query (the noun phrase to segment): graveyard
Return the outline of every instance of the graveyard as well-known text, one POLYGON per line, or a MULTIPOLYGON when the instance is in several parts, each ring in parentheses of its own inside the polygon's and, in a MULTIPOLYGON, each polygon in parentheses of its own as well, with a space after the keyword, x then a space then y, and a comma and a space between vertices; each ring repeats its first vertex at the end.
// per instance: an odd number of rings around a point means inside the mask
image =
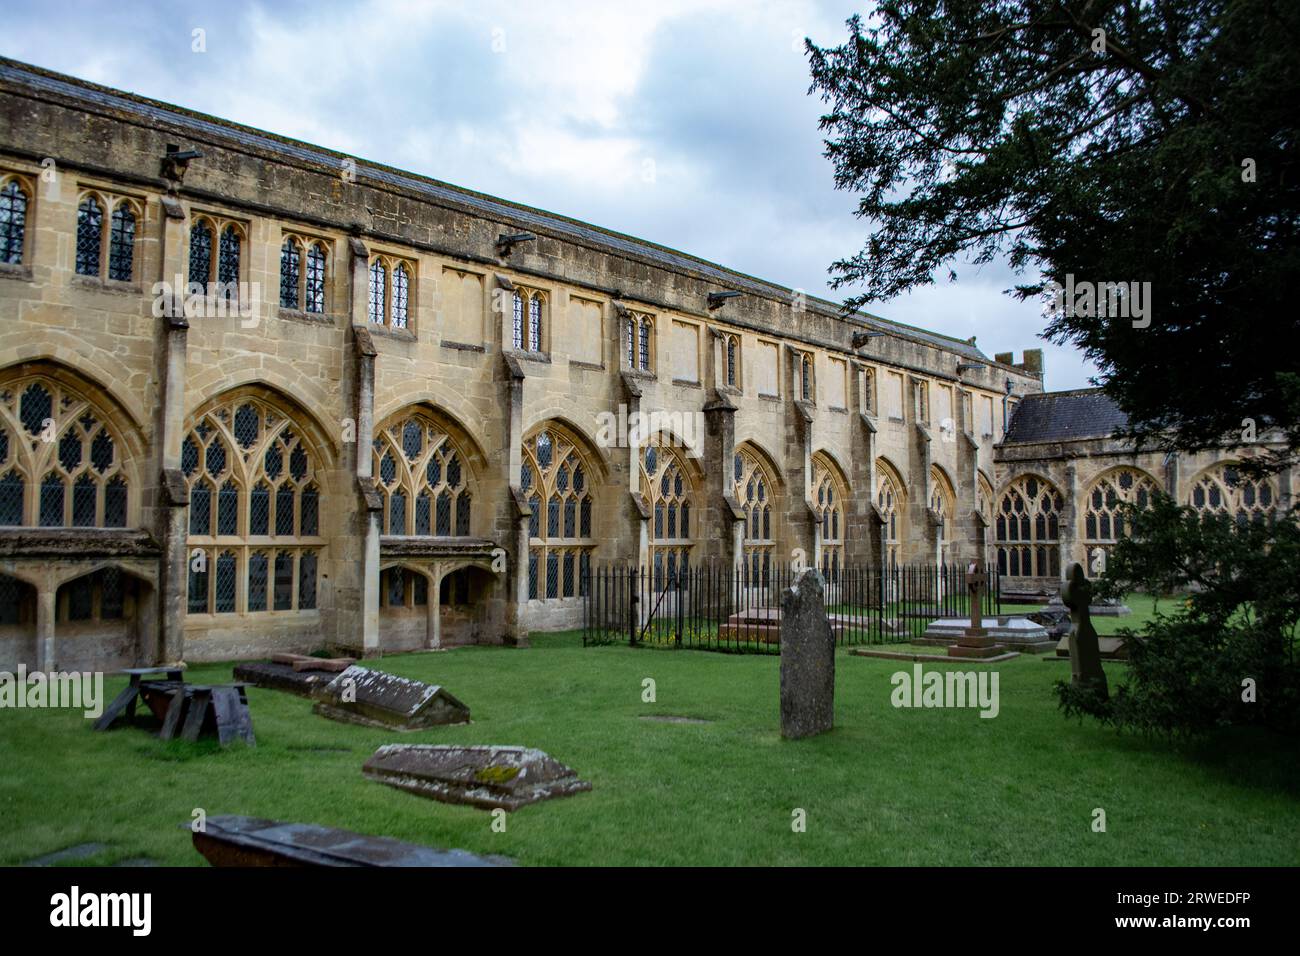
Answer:
MULTIPOLYGON (((891 675, 910 665, 834 651, 834 729, 799 740, 782 739, 780 657, 621 646, 584 648, 577 632, 532 636, 531 648, 470 647, 362 661, 364 668, 444 687, 471 712, 473 720, 398 731, 316 714, 310 698, 261 686, 246 689, 257 745, 167 739, 129 727, 96 734, 80 712, 53 710, 0 710, 0 864, 204 865, 187 829, 197 810, 212 818, 234 815, 332 828, 532 865, 1290 865, 1300 844, 1300 765, 1275 737, 1237 729, 1190 746, 1143 738, 1061 718, 1052 686, 1071 666, 1028 654, 992 665, 1000 677, 1001 708, 991 721, 968 709, 899 709, 890 705, 891 675), (439 802, 367 777, 362 768, 381 747, 392 745, 515 745, 542 750, 591 787, 513 810, 500 831, 485 808, 439 802), (1106 810, 1106 833, 1091 828, 1097 807, 1106 810), (791 826, 798 810, 805 811, 802 833, 791 826)), ((1095 620, 1100 634, 1139 624, 1152 612, 1152 600, 1133 596, 1131 618, 1095 620)), ((186 682, 217 685, 232 681, 233 663, 192 666, 186 682)), ((1102 662, 1112 688, 1123 678, 1124 663, 1102 662)), ((111 677, 104 688, 108 701, 126 686, 126 677, 111 677)))

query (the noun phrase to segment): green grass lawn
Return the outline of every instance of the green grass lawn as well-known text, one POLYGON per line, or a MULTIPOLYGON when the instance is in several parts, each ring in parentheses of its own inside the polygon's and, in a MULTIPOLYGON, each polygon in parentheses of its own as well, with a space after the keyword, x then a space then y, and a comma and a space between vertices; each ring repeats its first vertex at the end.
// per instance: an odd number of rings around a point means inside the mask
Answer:
MULTIPOLYGON (((0 864, 11 865, 76 844, 102 842, 107 850, 81 862, 102 864, 145 858, 173 866, 200 864, 184 829, 194 809, 330 825, 432 845, 508 855, 523 864, 1293 865, 1300 861, 1300 766, 1295 750, 1264 734, 1233 733, 1184 749, 1061 719, 1051 686, 1069 667, 1026 656, 1000 665, 1000 716, 982 720, 975 710, 893 709, 890 675, 911 665, 838 654, 835 731, 814 739, 782 741, 778 721, 779 660, 774 657, 618 647, 582 648, 577 634, 535 636, 532 649, 475 647, 385 658, 372 666, 445 685, 472 708, 474 724, 402 735, 338 723, 311 714, 309 701, 280 692, 250 689, 257 748, 162 743, 141 729, 93 733, 87 720, 69 711, 0 710, 0 864), (421 798, 362 779, 360 767, 374 747, 392 742, 524 744, 544 749, 592 782, 594 791, 529 807, 509 815, 506 833, 492 833, 490 813, 421 798), (648 714, 698 716, 711 724, 674 724, 640 720, 648 714), (1107 811, 1107 833, 1091 832, 1094 807, 1107 811), (807 811, 807 833, 791 832, 793 809, 807 811), (657 683, 657 703, 642 703, 642 680, 657 683)), ((230 680, 230 665, 204 665, 188 672, 193 682, 230 680)), ((114 678, 105 688, 110 698, 123 683, 114 678)), ((1113 684, 1125 667, 1107 665, 1113 684)))

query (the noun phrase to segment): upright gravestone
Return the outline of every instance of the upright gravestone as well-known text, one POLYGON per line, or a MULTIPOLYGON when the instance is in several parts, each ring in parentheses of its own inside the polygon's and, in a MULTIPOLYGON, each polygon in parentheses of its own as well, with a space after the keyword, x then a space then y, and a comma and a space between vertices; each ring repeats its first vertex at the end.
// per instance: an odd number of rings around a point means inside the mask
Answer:
POLYGON ((1006 648, 999 644, 989 633, 983 614, 983 598, 988 579, 987 572, 980 562, 971 562, 967 568, 966 577, 967 588, 970 596, 970 623, 957 638, 957 643, 949 646, 947 652, 949 657, 974 658, 988 658, 995 657, 1005 652, 1006 648))
POLYGON ((1101 662, 1098 635, 1090 619, 1090 606, 1092 595, 1092 585, 1086 578, 1081 564, 1075 563, 1070 568, 1067 580, 1061 592, 1062 602, 1071 610, 1072 626, 1069 638, 1072 682, 1076 686, 1092 686, 1102 698, 1108 697, 1108 684, 1101 662))
POLYGON ((834 675, 834 639, 824 606, 824 582, 818 571, 811 569, 803 573, 792 588, 787 589, 782 596, 780 667, 780 704, 782 737, 793 739, 816 735, 831 730, 833 725, 834 675))

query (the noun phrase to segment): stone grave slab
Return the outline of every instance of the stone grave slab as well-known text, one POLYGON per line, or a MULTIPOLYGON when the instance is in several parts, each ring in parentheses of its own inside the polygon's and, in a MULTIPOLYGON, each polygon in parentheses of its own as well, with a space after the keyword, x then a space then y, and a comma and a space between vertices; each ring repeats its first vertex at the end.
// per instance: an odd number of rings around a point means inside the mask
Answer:
MULTIPOLYGON (((982 625, 994 642, 1014 650, 1033 653, 1047 653, 1056 647, 1047 628, 1025 617, 983 617, 982 625)), ((971 624, 968 620, 961 618, 942 618, 930 622, 922 637, 916 643, 946 645, 957 643, 971 624)))
POLYGON ((308 698, 316 696, 316 692, 338 676, 339 672, 334 670, 299 668, 290 663, 280 663, 273 660, 241 663, 234 668, 234 679, 260 687, 284 691, 308 698))
POLYGON ((436 726, 470 722, 470 709, 443 687, 353 665, 336 675, 331 682, 318 689, 314 712, 330 718, 370 726, 404 731, 425 729, 436 726))
POLYGON ((444 802, 470 805, 485 809, 511 810, 547 799, 590 790, 592 784, 578 778, 576 772, 540 750, 518 746, 403 745, 391 744, 380 747, 363 766, 363 774, 369 779, 444 802))
POLYGON ((313 824, 289 823, 239 816, 216 816, 208 818, 203 832, 192 832, 193 845, 213 866, 332 867, 472 867, 513 866, 513 862, 498 856, 478 856, 462 850, 445 850, 313 824))

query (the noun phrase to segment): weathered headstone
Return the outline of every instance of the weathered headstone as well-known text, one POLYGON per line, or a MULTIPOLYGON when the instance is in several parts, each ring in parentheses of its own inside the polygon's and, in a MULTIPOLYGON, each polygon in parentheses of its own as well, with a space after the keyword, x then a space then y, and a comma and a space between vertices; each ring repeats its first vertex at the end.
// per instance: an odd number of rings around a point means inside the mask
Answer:
POLYGON ((369 779, 448 803, 466 804, 482 808, 511 810, 546 799, 591 790, 591 784, 578 778, 576 772, 540 750, 514 746, 412 745, 393 744, 380 747, 364 765, 363 774, 369 779))
POLYGON ((1092 586, 1085 576, 1081 564, 1075 563, 1070 567, 1066 583, 1061 592, 1062 602, 1070 609, 1073 625, 1069 638, 1072 676, 1072 685, 1092 688, 1103 698, 1108 696, 1108 683, 1101 663, 1098 635, 1090 619, 1090 606, 1092 594, 1092 586))
POLYGON ((465 723, 470 721, 470 710, 443 687, 379 671, 370 670, 357 666, 350 666, 319 691, 314 713, 335 719, 388 729, 417 730, 440 725, 465 723))
POLYGON ((780 708, 782 737, 793 739, 816 735, 833 729, 835 664, 834 657, 834 637, 824 608, 824 582, 818 570, 811 569, 804 572, 793 586, 782 593, 780 664, 780 708))
POLYGON ((500 857, 475 855, 463 850, 445 850, 313 824, 289 823, 247 817, 222 815, 207 818, 202 829, 193 831, 192 841, 195 847, 214 867, 270 866, 337 867, 464 867, 511 866, 512 862, 500 857))

